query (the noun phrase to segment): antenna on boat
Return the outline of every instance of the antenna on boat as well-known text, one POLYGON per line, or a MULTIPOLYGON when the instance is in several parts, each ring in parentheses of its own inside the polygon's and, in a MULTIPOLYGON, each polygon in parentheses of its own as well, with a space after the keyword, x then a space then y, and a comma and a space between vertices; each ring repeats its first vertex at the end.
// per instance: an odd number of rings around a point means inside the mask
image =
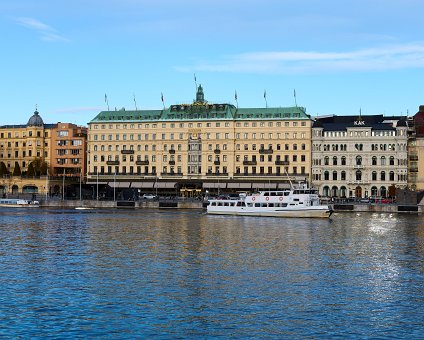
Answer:
POLYGON ((289 181, 291 189, 293 190, 293 185, 291 181, 287 171, 286 168, 284 170, 287 177, 289 181))

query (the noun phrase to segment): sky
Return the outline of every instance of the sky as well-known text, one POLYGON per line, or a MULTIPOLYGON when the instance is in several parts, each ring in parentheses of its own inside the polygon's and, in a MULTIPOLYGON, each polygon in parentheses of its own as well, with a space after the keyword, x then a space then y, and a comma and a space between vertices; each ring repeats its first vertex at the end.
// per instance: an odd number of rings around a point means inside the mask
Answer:
POLYGON ((191 103, 195 97, 196 83, 204 88, 205 98, 209 103, 230 103, 236 105, 235 91, 239 107, 272 107, 303 106, 311 116, 364 114, 413 115, 424 102, 424 39, 422 23, 424 0, 140 0, 0 0, 0 102, 1 108, 0 125, 25 124, 37 108, 45 123, 68 122, 86 126, 99 112, 107 109, 106 96, 110 109, 157 109, 174 104, 191 103))

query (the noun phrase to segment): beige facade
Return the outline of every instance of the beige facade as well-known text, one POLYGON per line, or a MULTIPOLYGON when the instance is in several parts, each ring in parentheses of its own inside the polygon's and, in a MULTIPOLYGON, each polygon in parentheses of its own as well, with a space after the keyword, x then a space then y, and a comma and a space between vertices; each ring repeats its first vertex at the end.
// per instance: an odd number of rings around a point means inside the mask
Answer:
POLYGON ((103 182, 118 181, 142 182, 148 180, 177 182, 183 185, 192 182, 202 182, 205 189, 210 182, 228 188, 240 188, 237 184, 250 183, 254 189, 256 184, 274 186, 279 183, 288 185, 288 174, 293 181, 310 179, 311 139, 311 119, 301 107, 239 109, 229 104, 211 104, 204 102, 200 86, 196 101, 192 104, 172 105, 168 110, 144 111, 110 111, 102 112, 88 124, 88 151, 89 155, 88 180, 95 180, 99 177, 103 182))

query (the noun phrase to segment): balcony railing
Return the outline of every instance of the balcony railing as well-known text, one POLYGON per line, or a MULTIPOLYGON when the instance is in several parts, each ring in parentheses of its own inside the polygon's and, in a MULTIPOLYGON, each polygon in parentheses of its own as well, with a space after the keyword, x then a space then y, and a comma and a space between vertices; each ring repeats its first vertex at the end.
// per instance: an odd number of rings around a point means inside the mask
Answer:
POLYGON ((169 163, 169 165, 175 165, 175 160, 170 160, 169 163))
POLYGON ((275 165, 284 165, 282 166, 287 165, 287 167, 290 163, 289 161, 276 160, 275 163, 275 165))
POLYGON ((134 154, 134 150, 121 150, 121 154, 134 154))
POLYGON ((220 165, 221 164, 219 160, 215 160, 214 163, 214 165, 220 165))
POLYGON ((205 176, 228 176, 228 173, 227 172, 223 173, 225 172, 218 172, 212 173, 214 172, 210 172, 205 174, 207 175, 205 176))
POLYGON ((169 152, 169 154, 175 154, 175 149, 170 149, 169 152))
POLYGON ((271 154, 273 153, 273 149, 259 149, 259 153, 262 154, 271 154))
POLYGON ((149 165, 149 161, 147 160, 145 160, 141 161, 143 160, 138 160, 137 162, 136 160, 136 165, 149 165))
POLYGON ((119 165, 120 163, 121 162, 114 160, 116 161, 107 161, 106 164, 109 165, 119 165))
POLYGON ((175 172, 162 172, 159 174, 163 177, 170 176, 183 176, 183 173, 175 172))
MULTIPOLYGON (((287 179, 287 174, 283 173, 246 173, 242 172, 244 173, 236 173, 235 172, 234 177, 282 177, 283 179, 285 178, 287 179)), ((310 175, 307 173, 289 173, 288 175, 290 178, 297 177, 307 177, 310 175)))
POLYGON ((257 161, 243 161, 243 165, 257 165, 257 161))
POLYGON ((417 167, 413 167, 409 169, 409 172, 413 172, 414 173, 418 172, 418 168, 417 167))
POLYGON ((216 154, 220 154, 221 152, 221 150, 219 149, 215 149, 214 152, 216 154))

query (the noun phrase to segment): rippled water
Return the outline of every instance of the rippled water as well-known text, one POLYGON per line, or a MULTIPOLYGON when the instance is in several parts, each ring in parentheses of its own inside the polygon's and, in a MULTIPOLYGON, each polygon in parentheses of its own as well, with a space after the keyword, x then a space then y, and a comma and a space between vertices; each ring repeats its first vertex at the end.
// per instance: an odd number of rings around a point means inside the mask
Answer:
POLYGON ((340 214, 331 220, 209 216, 199 211, 151 210, 82 211, 37 209, 30 211, 0 210, 0 336, 20 338, 140 338, 149 337, 172 338, 200 338, 215 337, 232 338, 327 338, 332 337, 355 338, 424 338, 424 216, 379 214, 340 214))

